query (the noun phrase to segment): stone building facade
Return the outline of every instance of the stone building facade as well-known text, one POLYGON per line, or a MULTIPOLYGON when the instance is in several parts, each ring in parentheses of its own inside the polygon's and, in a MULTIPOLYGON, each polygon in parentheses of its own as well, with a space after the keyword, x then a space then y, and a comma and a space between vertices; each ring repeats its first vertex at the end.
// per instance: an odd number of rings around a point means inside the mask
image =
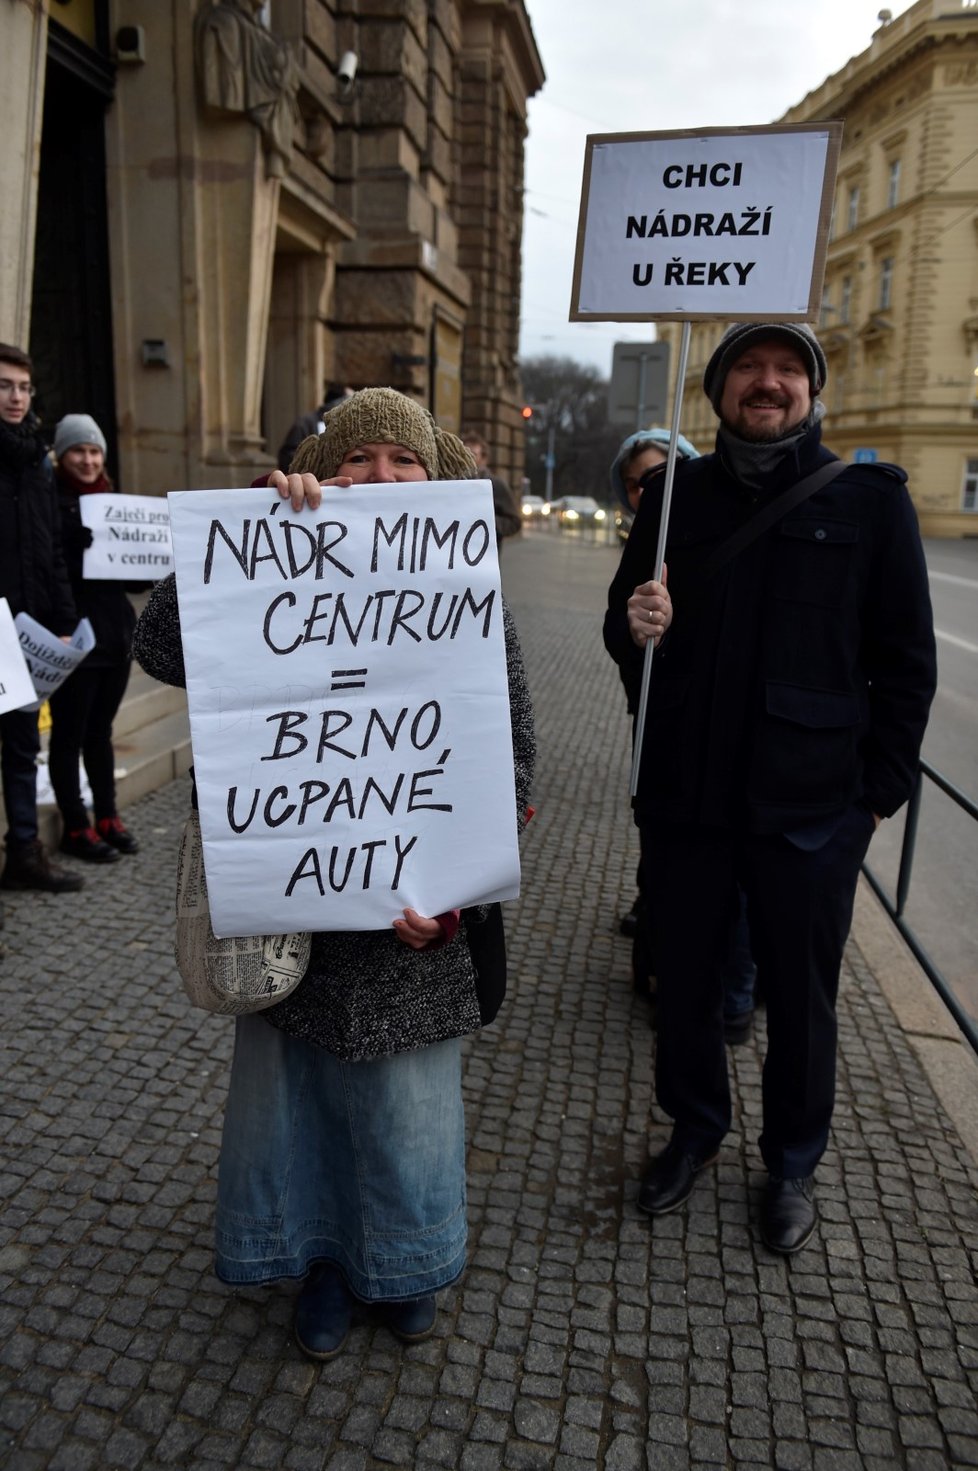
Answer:
POLYGON ((320 403, 324 383, 392 384, 427 405, 447 428, 477 428, 489 442, 500 473, 521 474, 522 445, 517 357, 526 101, 543 83, 543 71, 523 0, 36 0, 0 0, 0 108, 8 144, 2 166, 5 205, 0 226, 0 339, 30 344, 37 363, 39 403, 49 424, 68 409, 93 412, 106 429, 123 489, 152 494, 180 486, 246 484, 271 463, 291 421, 320 403))
MULTIPOLYGON (((872 456, 905 467, 925 536, 978 535, 978 141, 978 4, 973 0, 920 0, 901 16, 880 26, 868 47, 779 120, 788 123, 839 118, 845 121, 819 331, 829 364, 824 435, 829 446, 846 459, 872 456)), ((693 323, 682 427, 702 449, 711 446, 716 422, 701 387, 703 369, 726 323, 693 323)), ((659 333, 673 342, 672 361, 678 358, 679 327, 664 323, 659 333)))

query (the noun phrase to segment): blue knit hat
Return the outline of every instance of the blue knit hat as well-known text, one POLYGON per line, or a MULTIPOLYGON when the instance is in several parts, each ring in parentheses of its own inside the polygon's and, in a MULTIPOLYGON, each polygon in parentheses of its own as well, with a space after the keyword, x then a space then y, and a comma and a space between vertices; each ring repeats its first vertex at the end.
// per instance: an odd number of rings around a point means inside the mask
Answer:
MULTIPOLYGON (((625 508, 630 508, 621 468, 641 450, 648 447, 656 447, 667 453, 672 436, 669 430, 657 427, 637 431, 626 438, 620 446, 610 470, 611 489, 625 508)), ((677 457, 686 460, 698 458, 699 453, 688 439, 680 433, 676 436, 677 457)))

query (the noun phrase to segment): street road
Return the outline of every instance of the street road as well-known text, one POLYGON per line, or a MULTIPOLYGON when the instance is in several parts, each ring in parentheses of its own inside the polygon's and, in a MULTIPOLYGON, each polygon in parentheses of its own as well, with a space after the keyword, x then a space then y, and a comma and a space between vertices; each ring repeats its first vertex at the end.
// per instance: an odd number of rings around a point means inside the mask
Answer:
MULTIPOLYGON (((978 824, 929 781, 925 781, 914 871, 905 917, 970 1014, 978 1020, 978 824)), ((923 749, 924 758, 973 801, 978 801, 978 541, 930 541, 925 542, 937 636, 939 684, 923 749)), ((902 811, 890 822, 883 824, 872 844, 869 864, 894 894, 904 823, 902 811)))

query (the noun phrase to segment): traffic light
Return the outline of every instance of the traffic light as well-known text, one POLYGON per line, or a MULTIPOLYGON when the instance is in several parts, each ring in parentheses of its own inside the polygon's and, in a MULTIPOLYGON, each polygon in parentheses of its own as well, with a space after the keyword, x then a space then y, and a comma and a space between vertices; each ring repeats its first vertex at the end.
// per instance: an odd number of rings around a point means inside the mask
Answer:
POLYGON ((527 404, 521 410, 521 417, 526 421, 530 420, 533 416, 534 410, 531 405, 527 404))

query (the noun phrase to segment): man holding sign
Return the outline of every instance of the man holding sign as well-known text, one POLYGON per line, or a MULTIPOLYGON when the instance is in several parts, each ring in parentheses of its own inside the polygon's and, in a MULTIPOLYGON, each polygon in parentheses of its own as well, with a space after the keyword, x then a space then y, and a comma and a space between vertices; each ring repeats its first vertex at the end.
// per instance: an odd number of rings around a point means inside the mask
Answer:
POLYGON ((820 444, 826 359, 813 331, 798 321, 732 325, 707 364, 703 386, 720 420, 715 453, 677 466, 663 584, 652 581, 664 476, 651 471, 609 600, 604 642, 622 668, 639 663, 650 640, 656 648, 635 805, 657 918, 658 986, 657 1101, 674 1122, 670 1142, 646 1173, 637 1203, 652 1216, 667 1213, 686 1201, 699 1170, 713 1161, 732 1120, 723 1032, 721 962, 739 884, 747 897, 752 948, 769 1017, 760 1148, 769 1176, 761 1211, 761 1236, 770 1249, 789 1254, 803 1247, 815 1227, 814 1172, 827 1143, 834 1098, 837 986, 861 862, 880 819, 891 816, 910 795, 937 675, 926 567, 904 472, 893 465, 846 466, 820 444))

